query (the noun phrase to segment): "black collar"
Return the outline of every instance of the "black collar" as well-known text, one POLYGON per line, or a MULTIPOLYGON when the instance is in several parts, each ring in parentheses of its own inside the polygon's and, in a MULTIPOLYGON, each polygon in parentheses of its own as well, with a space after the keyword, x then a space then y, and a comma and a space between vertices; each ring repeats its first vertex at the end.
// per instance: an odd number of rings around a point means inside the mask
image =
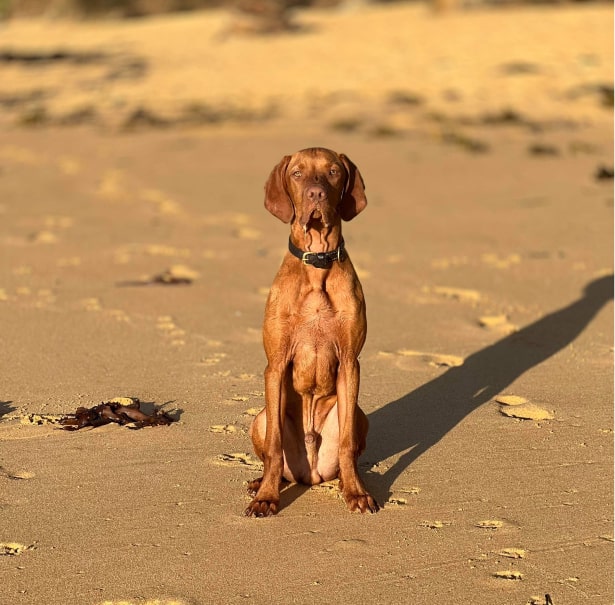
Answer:
POLYGON ((304 264, 313 266, 320 269, 328 269, 335 260, 341 262, 345 260, 346 256, 343 239, 342 239, 338 248, 332 251, 319 253, 315 252, 305 252, 295 246, 289 238, 289 251, 297 258, 301 260, 304 264))

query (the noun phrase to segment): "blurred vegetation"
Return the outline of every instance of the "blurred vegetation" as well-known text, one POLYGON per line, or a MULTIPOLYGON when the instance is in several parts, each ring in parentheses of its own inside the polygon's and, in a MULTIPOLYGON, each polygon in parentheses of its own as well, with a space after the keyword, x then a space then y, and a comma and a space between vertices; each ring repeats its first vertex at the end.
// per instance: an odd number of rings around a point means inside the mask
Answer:
POLYGON ((0 11, 5 17, 18 16, 83 17, 109 16, 126 17, 135 17, 150 14, 214 7, 224 3, 220 0, 0 0, 0 11))
POLYGON ((6 18, 36 16, 61 17, 110 17, 129 18, 156 14, 214 8, 232 8, 256 13, 274 10, 282 11, 301 6, 331 6, 339 4, 344 0, 0 0, 0 15, 6 18))
MULTIPOLYGON (((0 0, 0 18, 44 16, 54 18, 132 18, 156 14, 216 8, 226 8, 253 15, 275 15, 278 19, 292 9, 298 7, 327 7, 348 4, 390 3, 401 0, 0 0)), ((497 6, 524 3, 542 3, 565 4, 564 0, 478 0, 478 2, 497 6)), ((429 0, 437 11, 466 6, 466 2, 475 5, 477 0, 429 0)), ((585 2, 589 0, 571 0, 575 2, 585 2)))

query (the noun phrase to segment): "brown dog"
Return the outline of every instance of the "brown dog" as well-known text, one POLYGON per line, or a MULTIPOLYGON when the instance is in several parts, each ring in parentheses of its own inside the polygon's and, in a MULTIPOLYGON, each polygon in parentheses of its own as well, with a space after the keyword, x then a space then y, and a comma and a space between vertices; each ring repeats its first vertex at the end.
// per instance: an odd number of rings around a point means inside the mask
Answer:
POLYGON ((244 513, 248 516, 264 517, 278 513, 281 479, 312 485, 339 477, 342 494, 350 511, 376 512, 379 508, 358 475, 357 461, 366 444, 368 420, 358 406, 359 374, 358 356, 366 337, 365 304, 361 285, 345 250, 341 232, 341 219, 349 221, 365 208, 367 202, 362 178, 356 166, 345 156, 323 148, 311 148, 286 156, 273 170, 266 184, 265 206, 274 216, 291 225, 289 248, 271 288, 266 306, 263 335, 268 364, 265 373, 265 409, 255 418, 250 431, 255 451, 264 463, 264 475, 248 484, 254 498, 244 513))

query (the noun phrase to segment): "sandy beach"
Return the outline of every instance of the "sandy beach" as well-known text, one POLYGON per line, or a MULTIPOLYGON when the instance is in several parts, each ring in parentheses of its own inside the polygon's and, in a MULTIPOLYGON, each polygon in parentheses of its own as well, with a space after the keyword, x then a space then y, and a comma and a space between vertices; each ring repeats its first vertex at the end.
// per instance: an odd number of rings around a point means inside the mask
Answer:
POLYGON ((297 12, 298 32, 266 37, 239 34, 225 11, 216 11, 119 21, 11 20, 0 24, 0 599, 1 605, 171 605, 305 603, 564 605, 613 604, 613 9, 605 4, 469 9, 437 16, 425 5, 396 3, 297 12), (289 228, 264 211, 263 184, 280 157, 311 145, 347 153, 364 176, 369 207, 343 229, 346 246, 362 281, 368 307, 368 338, 362 353, 360 404, 370 421, 367 450, 360 459, 361 475, 383 509, 375 515, 350 514, 335 483, 285 488, 278 517, 245 519, 246 482, 261 473, 246 430, 264 403, 262 320, 267 292, 285 250, 289 228), (118 397, 137 397, 147 414, 160 407, 177 422, 142 429, 114 424, 68 432, 58 424, 58 418, 118 397))

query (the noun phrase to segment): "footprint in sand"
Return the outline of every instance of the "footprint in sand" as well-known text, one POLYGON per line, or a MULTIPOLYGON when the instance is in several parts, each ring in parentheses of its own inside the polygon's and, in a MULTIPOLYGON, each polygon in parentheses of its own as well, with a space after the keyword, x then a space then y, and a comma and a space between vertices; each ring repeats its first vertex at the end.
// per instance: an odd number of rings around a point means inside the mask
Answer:
POLYGON ((73 256, 75 257, 63 257, 58 259, 56 263, 58 267, 63 268, 76 267, 81 265, 82 261, 80 257, 73 256))
POLYGON ((521 262, 521 255, 514 253, 509 255, 505 257, 499 257, 498 255, 491 253, 486 253, 481 256, 481 261, 486 265, 498 269, 507 269, 521 262))
POLYGON ((263 406, 259 407, 253 407, 246 410, 242 413, 245 415, 253 417, 257 416, 264 408, 263 406))
POLYGON ((128 199, 128 194, 125 182, 125 176, 123 172, 119 170, 110 170, 105 173, 99 183, 96 193, 102 198, 110 201, 114 201, 128 199))
POLYGON ((483 529, 496 530, 502 528, 504 524, 502 521, 496 520, 483 520, 476 523, 475 526, 476 527, 483 529))
POLYGON ((499 333, 499 334, 508 335, 518 331, 518 326, 515 325, 509 322, 508 318, 504 313, 499 315, 495 315, 483 316, 478 319, 478 324, 485 329, 499 333))
POLYGON ((55 303, 56 298, 52 290, 46 289, 40 289, 34 293, 29 287, 22 286, 17 288, 14 296, 9 295, 5 289, 0 288, 0 302, 5 302, 17 299, 21 299, 20 302, 24 302, 25 306, 37 308, 45 308, 55 303))
POLYGON ((181 599, 173 598, 169 599, 163 598, 156 598, 152 599, 146 599, 144 600, 140 599, 136 601, 124 599, 116 600, 106 600, 99 603, 98 605, 189 605, 189 602, 181 599))
POLYGON ((103 310, 99 299, 95 298, 88 298, 86 299, 82 299, 79 303, 82 308, 87 311, 97 312, 103 310))
POLYGON ((453 287, 436 286, 431 288, 427 287, 422 290, 427 293, 432 292, 437 295, 446 298, 456 300, 460 302, 467 303, 474 305, 481 301, 481 295, 477 290, 453 287))
POLYGON ((84 310, 90 312, 101 312, 109 317, 121 322, 130 322, 130 318, 126 313, 126 312, 120 309, 104 309, 101 302, 98 298, 93 298, 80 299, 79 306, 84 310))
POLYGON ((32 479, 36 476, 35 473, 28 471, 18 471, 12 472, 0 466, 0 476, 10 479, 15 480, 28 480, 32 479))
POLYGON ((401 349, 395 352, 378 351, 378 357, 391 359, 399 369, 407 370, 412 369, 412 365, 407 364, 408 360, 417 359, 430 365, 436 367, 457 367, 463 365, 464 361, 463 357, 452 355, 425 352, 406 349, 401 349))
POLYGON ((247 226, 243 226, 236 230, 235 235, 238 239, 253 240, 257 240, 262 238, 263 236, 262 232, 256 229, 247 226))
POLYGON ((55 230, 65 230, 70 228, 74 226, 74 218, 66 216, 59 216, 52 215, 44 217, 44 224, 45 228, 55 230))
POLYGON ((431 267, 435 269, 447 269, 453 267, 458 267, 467 265, 469 261, 468 257, 463 256, 459 257, 454 256, 449 258, 441 258, 435 259, 431 261, 431 267))
POLYGON ((41 426, 50 424, 52 425, 59 424, 61 419, 64 418, 64 415, 56 414, 41 414, 31 413, 25 415, 20 418, 20 424, 41 426))
POLYGON ((155 244, 125 244, 116 248, 113 253, 113 259, 116 264, 127 264, 136 258, 144 256, 185 259, 191 256, 190 250, 183 248, 177 248, 169 245, 155 244))
POLYGON ((185 340, 184 338, 186 334, 185 330, 178 327, 171 316, 159 316, 157 319, 156 327, 165 339, 173 346, 181 346, 185 345, 185 340))
POLYGON ((534 595, 530 596, 528 601, 526 605, 554 605, 550 595, 546 594, 543 598, 543 596, 534 595))
POLYGON ((20 555, 24 552, 35 548, 35 543, 29 545, 25 545, 17 542, 0 542, 0 556, 16 556, 20 555))
POLYGON ((502 571, 497 571, 492 574, 495 578, 507 580, 513 580, 517 581, 522 580, 524 576, 521 572, 514 570, 500 570, 502 571))
POLYGON ((146 202, 152 204, 158 214, 163 215, 176 215, 181 214, 182 209, 180 204, 165 193, 156 189, 146 189, 141 191, 140 198, 146 202))
POLYGON ((69 176, 73 176, 81 172, 82 165, 77 158, 70 156, 60 156, 57 161, 57 165, 60 170, 64 175, 69 176))
POLYGON ((387 503, 396 506, 404 506, 408 504, 409 500, 408 496, 414 496, 419 494, 421 490, 419 487, 408 487, 406 488, 403 487, 396 489, 394 493, 388 498, 387 503))
POLYGON ((234 425, 230 424, 224 425, 213 425, 209 426, 209 431, 213 433, 226 434, 235 434, 241 432, 239 428, 234 425))
POLYGON ((24 147, 20 147, 15 145, 3 145, 0 149, 0 158, 19 164, 30 166, 40 165, 45 163, 45 157, 30 150, 24 147))
POLYGON ((263 466, 261 461, 248 453, 240 453, 226 453, 216 456, 216 461, 220 464, 236 466, 243 466, 252 469, 262 470, 263 466))
POLYGON ((310 490, 316 492, 325 494, 336 499, 341 499, 342 495, 339 486, 339 479, 328 481, 317 484, 310 487, 310 490))
POLYGON ((34 244, 56 244, 59 240, 58 236, 52 231, 48 230, 43 230, 32 233, 28 238, 29 241, 34 244))
POLYGON ((517 559, 522 559, 526 557, 527 551, 523 549, 519 548, 504 548, 497 552, 498 555, 506 558, 517 559))
POLYGON ((436 520, 432 521, 423 521, 419 523, 419 527, 422 527, 432 529, 441 529, 452 525, 452 521, 440 520, 436 520))
POLYGON ((223 360, 227 357, 227 354, 223 352, 217 352, 208 357, 202 359, 199 363, 199 365, 208 366, 215 366, 219 364, 223 360))
POLYGON ((345 551, 364 550, 368 548, 369 544, 366 540, 355 538, 349 538, 340 540, 334 543, 329 547, 323 550, 326 552, 336 552, 345 551))

